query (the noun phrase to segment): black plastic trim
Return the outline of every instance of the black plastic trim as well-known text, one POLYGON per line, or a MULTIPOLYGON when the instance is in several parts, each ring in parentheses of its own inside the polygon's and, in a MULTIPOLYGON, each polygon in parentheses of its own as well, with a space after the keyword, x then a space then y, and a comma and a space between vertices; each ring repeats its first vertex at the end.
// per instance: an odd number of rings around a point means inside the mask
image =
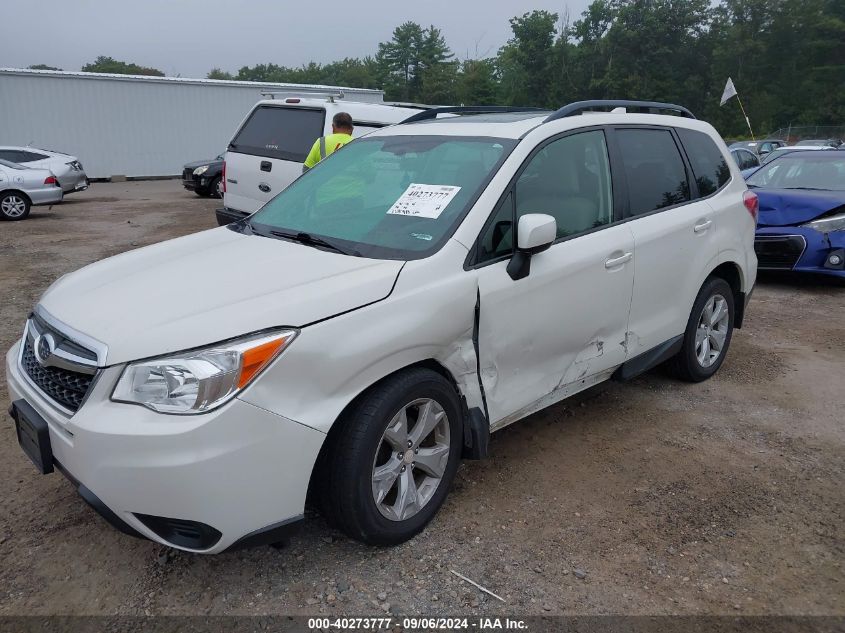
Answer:
POLYGON ((146 539, 146 537, 124 521, 92 492, 92 491, 82 484, 66 469, 58 461, 54 460, 54 464, 59 471, 76 487, 77 492, 88 505, 93 509, 114 528, 123 533, 136 538, 146 539))
POLYGON ((625 100, 588 100, 586 101, 574 102, 562 107, 549 116, 544 122, 548 122, 567 117, 581 114, 586 111, 593 110, 597 108, 612 108, 623 107, 627 109, 637 108, 653 114, 655 110, 666 110, 675 112, 683 117, 693 119, 697 118, 686 108, 675 104, 649 101, 625 100))
POLYGON ((464 425, 464 441, 462 453, 462 459, 479 460, 486 458, 489 453, 489 448, 490 426, 488 420, 479 407, 472 407, 468 412, 464 425))
POLYGON ((668 340, 633 358, 627 361, 617 368, 611 377, 613 380, 623 382, 628 381, 651 369, 675 356, 681 350, 683 343, 684 335, 682 334, 668 340))
POLYGON ((754 290, 753 286, 748 293, 740 292, 735 293, 737 294, 735 305, 734 328, 741 329, 744 321, 744 317, 749 303, 754 290))
POLYGON ((227 552, 255 547, 258 546, 275 544, 283 541, 294 535, 300 531, 304 522, 304 515, 298 515, 289 519, 271 525, 252 532, 244 536, 239 539, 225 550, 227 552))
POLYGON ((224 226, 243 219, 251 215, 248 213, 232 209, 225 207, 215 209, 216 218, 219 226, 224 226))
POLYGON ((19 444, 24 453, 33 463, 41 474, 49 474, 53 472, 53 461, 51 444, 47 422, 43 418, 30 404, 22 399, 14 401, 10 406, 9 414, 16 423, 16 431, 19 444), (28 431, 34 432, 36 437, 32 437, 28 431))
POLYGON ((158 536, 167 542, 182 547, 200 550, 209 549, 219 542, 223 534, 213 527, 200 522, 183 519, 162 517, 137 513, 133 513, 136 518, 158 536), (194 531, 193 535, 186 532, 194 531))

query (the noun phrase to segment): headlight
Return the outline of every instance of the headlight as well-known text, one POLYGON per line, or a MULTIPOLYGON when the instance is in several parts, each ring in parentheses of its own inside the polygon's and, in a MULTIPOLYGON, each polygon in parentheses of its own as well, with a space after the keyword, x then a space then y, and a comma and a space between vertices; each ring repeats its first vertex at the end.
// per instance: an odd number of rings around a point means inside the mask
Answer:
POLYGON ((166 357, 129 364, 124 370, 112 394, 112 401, 140 404, 158 412, 174 414, 191 414, 204 413, 220 406, 231 399, 244 388, 290 344, 297 334, 297 330, 276 330, 166 357))
POLYGON ((193 171, 193 175, 197 176, 201 175, 207 171, 209 167, 208 165, 204 165, 197 168, 193 171))
POLYGON ((828 232, 840 230, 845 230, 845 213, 843 213, 818 219, 807 223, 801 226, 808 228, 812 228, 820 232, 828 232))

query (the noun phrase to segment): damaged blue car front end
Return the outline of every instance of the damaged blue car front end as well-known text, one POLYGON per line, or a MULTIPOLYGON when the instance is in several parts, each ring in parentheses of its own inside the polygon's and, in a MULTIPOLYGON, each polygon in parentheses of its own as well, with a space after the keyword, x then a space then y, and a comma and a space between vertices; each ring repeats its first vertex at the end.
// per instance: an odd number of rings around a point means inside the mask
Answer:
MULTIPOLYGON (((845 279, 845 152, 842 152, 841 165, 831 160, 826 167, 825 175, 834 175, 834 181, 828 185, 837 189, 805 186, 791 186, 772 188, 754 182, 761 174, 755 174, 749 182, 759 200, 758 226, 755 241, 755 249, 758 259, 758 269, 791 271, 829 275, 845 279), (832 171, 831 167, 842 171, 842 175, 832 171)), ((783 178, 784 170, 800 168, 784 157, 771 164, 780 163, 781 178, 767 178, 773 184, 790 184, 790 180, 783 178)), ((825 182, 814 182, 821 186, 825 182)))

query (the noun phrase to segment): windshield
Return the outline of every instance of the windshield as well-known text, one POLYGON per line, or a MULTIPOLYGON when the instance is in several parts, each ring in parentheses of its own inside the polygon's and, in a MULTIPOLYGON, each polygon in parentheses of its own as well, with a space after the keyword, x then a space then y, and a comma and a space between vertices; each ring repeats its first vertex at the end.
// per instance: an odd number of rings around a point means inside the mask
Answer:
POLYGON ((768 164, 748 178, 747 184, 752 187, 759 187, 793 189, 812 189, 845 191, 845 153, 841 156, 832 157, 828 152, 788 154, 768 164))
POLYGON ((417 259, 431 254, 447 239, 481 191, 516 144, 515 140, 508 139, 443 136, 390 136, 359 139, 347 145, 309 171, 269 202, 249 219, 250 227, 258 234, 284 236, 303 233, 337 243, 346 251, 368 257, 395 259, 417 259))

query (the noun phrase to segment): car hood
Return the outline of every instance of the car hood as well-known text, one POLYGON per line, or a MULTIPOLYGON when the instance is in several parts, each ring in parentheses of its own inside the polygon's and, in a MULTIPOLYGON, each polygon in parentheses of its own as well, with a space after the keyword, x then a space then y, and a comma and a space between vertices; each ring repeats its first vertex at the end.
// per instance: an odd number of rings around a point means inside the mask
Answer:
POLYGON ((201 346, 276 326, 301 327, 388 297, 404 262, 348 256, 283 240, 240 234, 225 228, 218 228, 131 251, 93 264, 65 276, 52 285, 41 299, 40 306, 61 322, 109 346, 105 364, 109 365, 201 346))
POLYGON ((845 191, 829 191, 778 189, 753 189, 759 200, 758 226, 785 226, 796 225, 808 222, 845 204, 845 191))
POLYGON ((195 169, 202 166, 206 165, 213 166, 218 165, 222 166, 222 160, 216 159, 207 159, 209 160, 204 160, 187 163, 184 165, 183 169, 195 169))

